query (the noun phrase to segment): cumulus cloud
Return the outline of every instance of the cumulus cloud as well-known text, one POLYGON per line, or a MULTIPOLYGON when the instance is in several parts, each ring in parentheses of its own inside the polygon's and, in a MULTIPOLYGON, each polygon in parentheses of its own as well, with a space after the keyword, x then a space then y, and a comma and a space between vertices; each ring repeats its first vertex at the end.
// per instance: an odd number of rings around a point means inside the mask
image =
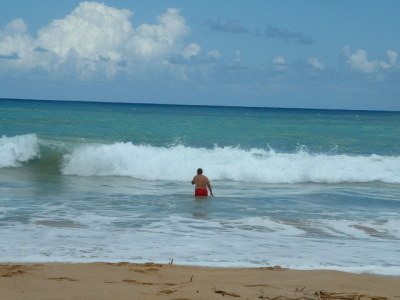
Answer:
POLYGON ((104 76, 110 79, 122 72, 135 76, 141 76, 145 70, 149 72, 158 68, 167 68, 169 64, 165 63, 170 57, 178 55, 186 58, 200 55, 201 47, 194 43, 188 44, 184 41, 190 33, 190 29, 178 9, 170 9, 156 18, 156 24, 142 24, 135 28, 129 19, 134 15, 132 11, 125 9, 119 9, 96 2, 82 2, 68 15, 61 19, 55 20, 39 30, 35 38, 27 33, 27 27, 23 20, 17 19, 10 22, 0 33, 0 66, 7 71, 13 70, 19 72, 46 73, 57 76, 73 76, 81 78, 91 78, 95 76, 104 76))
POLYGON ((15 19, 6 25, 6 27, 3 33, 8 34, 25 34, 27 31, 27 27, 23 20, 21 19, 15 19))
POLYGON ((127 10, 120 10, 94 2, 83 2, 70 14, 63 19, 55 20, 45 27, 39 30, 36 42, 38 47, 53 53, 62 58, 67 57, 70 51, 74 50, 80 57, 88 59, 98 59, 100 55, 115 60, 120 58, 122 54, 120 50, 121 44, 129 41, 129 37, 133 35, 134 31, 129 20, 132 13, 127 10))
POLYGON ((5 29, 0 31, 0 75, 9 73, 15 65, 19 72, 23 72, 30 68, 26 65, 33 59, 30 53, 33 49, 33 38, 27 34, 27 27, 22 19, 15 19, 6 25, 5 29))
POLYGON ((368 58, 367 51, 362 49, 358 50, 353 53, 350 52, 350 48, 347 46, 342 48, 343 49, 347 63, 353 71, 361 73, 372 76, 376 76, 377 79, 383 79, 385 73, 396 70, 400 70, 400 66, 397 61, 398 57, 398 53, 392 50, 386 51, 387 60, 369 60, 368 58))

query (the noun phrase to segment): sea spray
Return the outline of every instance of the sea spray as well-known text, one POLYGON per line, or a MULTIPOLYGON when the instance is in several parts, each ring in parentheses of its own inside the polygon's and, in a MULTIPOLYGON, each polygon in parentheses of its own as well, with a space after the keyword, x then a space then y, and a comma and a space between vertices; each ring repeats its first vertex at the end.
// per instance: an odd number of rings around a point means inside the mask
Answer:
POLYGON ((11 167, 18 167, 34 158, 39 156, 39 141, 36 135, 32 134, 28 134, 26 135, 22 135, 10 137, 4 136, 0 137, 0 168, 11 167))
POLYGON ((366 156, 355 156, 340 154, 315 154, 307 152, 302 149, 294 153, 278 153, 271 149, 253 149, 247 150, 236 147, 220 147, 216 146, 212 149, 187 147, 182 145, 176 145, 169 147, 157 147, 146 145, 136 145, 129 142, 106 145, 83 145, 64 157, 62 173, 66 175, 91 176, 126 176, 143 180, 187 181, 193 174, 194 170, 201 166, 205 169, 210 179, 219 180, 264 183, 327 183, 331 184, 348 182, 355 183, 371 182, 400 183, 400 157, 372 155, 366 156))
POLYGON ((11 167, 19 167, 29 164, 38 172, 45 171, 49 173, 80 176, 124 176, 142 180, 186 181, 192 177, 195 169, 202 166, 211 180, 263 183, 269 184, 318 183, 336 184, 341 183, 365 183, 369 182, 400 183, 400 156, 366 155, 355 155, 328 153, 312 153, 303 147, 292 153, 281 153, 276 151, 271 147, 264 149, 255 148, 247 149, 230 146, 220 147, 216 145, 212 149, 190 147, 178 144, 162 147, 121 142, 111 144, 97 143, 88 143, 76 138, 73 142, 64 142, 48 139, 39 138, 34 134, 0 138, 0 168, 11 167))

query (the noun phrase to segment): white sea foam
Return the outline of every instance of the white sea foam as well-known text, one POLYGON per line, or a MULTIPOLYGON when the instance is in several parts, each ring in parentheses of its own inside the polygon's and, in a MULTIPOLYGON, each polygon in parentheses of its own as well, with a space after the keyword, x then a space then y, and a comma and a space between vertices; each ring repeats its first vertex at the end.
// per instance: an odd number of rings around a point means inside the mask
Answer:
MULTIPOLYGON (((18 167, 41 155, 39 147, 44 146, 50 150, 59 153, 63 153, 63 164, 57 167, 65 175, 90 176, 125 176, 145 180, 188 181, 198 167, 203 167, 208 177, 212 180, 265 183, 327 183, 360 183, 371 182, 400 183, 400 156, 359 155, 355 156, 343 154, 315 154, 301 149, 294 153, 279 153, 271 149, 242 149, 238 147, 220 147, 216 146, 212 149, 188 147, 183 145, 176 145, 168 147, 158 147, 147 145, 136 145, 132 143, 96 144, 83 144, 76 142, 71 144, 39 139, 35 134, 29 134, 10 137, 4 136, 0 138, 0 168, 9 167, 18 167)), ((42 163, 51 163, 52 160, 43 159, 42 163)))
POLYGON ((376 222, 375 220, 367 221, 340 220, 340 222, 336 220, 324 220, 316 220, 312 223, 314 227, 332 236, 342 238, 351 237, 349 238, 366 239, 374 240, 379 239, 400 239, 399 230, 399 222, 395 220, 376 222))
POLYGON ((39 156, 39 140, 36 135, 32 134, 25 135, 21 135, 10 137, 2 136, 0 139, 0 168, 11 167, 17 167, 26 162, 38 156, 39 156))
POLYGON ((62 173, 67 175, 90 176, 127 176, 143 180, 166 180, 181 181, 189 179, 198 167, 203 167, 211 180, 219 180, 267 183, 298 183, 311 182, 318 183, 373 182, 400 183, 400 157, 372 155, 368 156, 354 156, 342 154, 314 154, 301 150, 295 153, 278 153, 271 149, 255 149, 245 150, 238 147, 215 147, 211 149, 186 147, 182 145, 177 145, 169 147, 156 147, 145 145, 137 145, 130 143, 116 143, 108 145, 85 145, 76 149, 64 157, 64 164, 62 168, 62 173))
POLYGON ((5 243, 0 252, 3 261, 43 261, 78 262, 99 261, 166 262, 171 259, 180 264, 216 266, 230 266, 247 267, 277 265, 298 269, 332 269, 362 273, 368 273, 399 276, 400 272, 397 255, 397 240, 382 240, 378 237, 366 239, 362 236, 355 237, 350 236, 337 239, 307 237, 302 231, 267 218, 246 218, 231 220, 199 220, 176 216, 156 219, 137 228, 115 228, 115 217, 107 217, 85 212, 76 216, 70 215, 71 221, 80 226, 65 226, 55 223, 32 220, 31 224, 17 223, 11 227, 2 229, 0 237, 5 243))
MULTIPOLYGON (((308 214, 315 210, 315 201, 307 201, 299 206, 295 202, 302 194, 285 194, 285 188, 281 189, 280 196, 268 194, 253 201, 250 195, 239 197, 220 197, 230 190, 239 190, 237 186, 264 190, 264 185, 224 182, 225 186, 215 185, 217 197, 199 201, 191 196, 192 188, 188 182, 174 183, 132 180, 128 178, 79 177, 69 176, 63 182, 62 189, 49 189, 45 184, 46 193, 37 193, 38 185, 32 197, 18 197, 25 192, 7 187, 0 197, 9 210, 0 212, 0 238, 3 242, 0 252, 1 261, 58 262, 124 261, 139 262, 168 262, 171 258, 178 264, 232 267, 254 267, 278 265, 295 269, 331 269, 355 272, 399 276, 400 272, 398 252, 399 232, 398 209, 388 210, 394 204, 383 200, 380 207, 368 207, 368 200, 357 205, 359 194, 355 192, 346 202, 352 202, 349 213, 343 213, 341 194, 337 194, 328 186, 318 187, 326 191, 322 195, 331 195, 330 202, 339 201, 336 206, 322 199, 318 203, 319 214, 308 214), (11 194, 20 199, 17 206, 6 205, 14 201, 8 199, 11 194), (258 213, 248 213, 243 209, 248 203, 256 209, 258 213), (337 210, 342 214, 325 217, 324 211, 337 210), (141 190, 153 191, 153 193, 132 193, 141 190)), ((321 193, 312 193, 298 186, 294 188, 304 191, 307 200, 314 195, 319 198, 321 193)))

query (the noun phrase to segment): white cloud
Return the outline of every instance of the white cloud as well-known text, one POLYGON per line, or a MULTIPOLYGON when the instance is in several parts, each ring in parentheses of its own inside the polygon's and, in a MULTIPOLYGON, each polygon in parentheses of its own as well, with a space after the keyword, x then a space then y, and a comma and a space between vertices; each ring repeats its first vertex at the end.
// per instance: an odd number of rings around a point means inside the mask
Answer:
POLYGON ((286 64, 286 61, 284 57, 280 56, 276 57, 275 56, 272 60, 272 63, 275 64, 286 64))
POLYGON ((218 58, 222 57, 222 56, 219 51, 215 50, 210 50, 212 51, 207 52, 207 55, 210 57, 214 58, 218 58))
POLYGON ((4 32, 8 34, 25 34, 27 31, 27 27, 23 20, 21 19, 14 19, 14 20, 7 24, 4 32))
POLYGON ((201 49, 201 47, 197 44, 192 43, 186 47, 182 53, 182 56, 186 58, 187 58, 198 55, 200 53, 201 49))
POLYGON ((392 50, 388 50, 386 53, 389 59, 389 64, 392 66, 396 66, 397 64, 398 53, 392 50))
POLYGON ((132 13, 127 10, 120 10, 106 6, 96 2, 82 2, 73 12, 62 19, 53 21, 47 26, 39 30, 36 42, 38 46, 51 52, 62 58, 66 58, 71 50, 75 50, 79 57, 89 59, 99 59, 99 55, 115 60, 121 58, 121 45, 127 41, 134 31, 129 20, 132 13))
POLYGON ((377 78, 382 79, 383 74, 382 72, 399 69, 399 64, 397 63, 398 53, 392 50, 388 50, 386 53, 388 61, 370 60, 368 58, 366 50, 358 50, 354 53, 350 53, 350 47, 342 47, 346 57, 346 63, 350 66, 351 70, 369 75, 373 75, 377 78))
POLYGON ((281 71, 287 70, 288 66, 285 58, 281 56, 277 56, 272 59, 272 64, 276 70, 281 71))
POLYGON ((23 20, 17 19, 10 22, 0 34, 0 69, 9 71, 48 74, 54 77, 73 76, 81 78, 91 78, 97 76, 105 76, 110 79, 122 72, 141 77, 142 72, 154 72, 158 68, 164 68, 170 64, 162 63, 172 55, 181 55, 185 57, 200 55, 201 47, 194 43, 187 45, 184 40, 190 33, 190 29, 186 24, 178 9, 170 9, 156 18, 156 24, 142 24, 134 29, 130 19, 134 13, 129 10, 114 8, 98 2, 82 2, 68 15, 61 19, 53 21, 46 26, 38 30, 36 39, 28 34, 26 26, 23 20))
POLYGON ((183 46, 179 43, 191 32, 189 28, 185 23, 184 18, 179 15, 179 10, 175 9, 168 9, 166 13, 156 18, 160 23, 156 25, 143 24, 138 27, 129 46, 137 56, 147 57, 163 55, 171 53, 179 53, 183 46))
POLYGON ((238 50, 236 50, 235 53, 235 57, 233 63, 237 65, 241 65, 242 63, 242 52, 238 50))
POLYGON ((7 74, 13 71, 14 66, 17 67, 18 73, 23 72, 30 69, 30 61, 33 60, 32 53, 34 48, 33 45, 33 38, 27 34, 27 28, 23 20, 19 19, 16 19, 8 23, 3 31, 0 31, 0 75, 7 74), (28 63, 24 63, 25 60, 28 63))
POLYGON ((316 57, 310 57, 307 62, 307 63, 315 69, 320 70, 324 70, 325 68, 324 64, 319 61, 316 57))

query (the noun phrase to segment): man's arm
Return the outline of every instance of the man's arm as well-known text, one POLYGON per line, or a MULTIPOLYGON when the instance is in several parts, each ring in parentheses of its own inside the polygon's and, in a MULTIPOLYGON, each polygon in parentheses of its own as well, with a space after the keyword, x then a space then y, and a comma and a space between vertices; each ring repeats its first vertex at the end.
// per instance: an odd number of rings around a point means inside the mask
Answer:
POLYGON ((194 177, 192 181, 191 180, 192 185, 195 184, 195 178, 197 177, 194 177))
POLYGON ((210 183, 208 180, 207 185, 210 192, 211 196, 213 196, 212 188, 210 183))

